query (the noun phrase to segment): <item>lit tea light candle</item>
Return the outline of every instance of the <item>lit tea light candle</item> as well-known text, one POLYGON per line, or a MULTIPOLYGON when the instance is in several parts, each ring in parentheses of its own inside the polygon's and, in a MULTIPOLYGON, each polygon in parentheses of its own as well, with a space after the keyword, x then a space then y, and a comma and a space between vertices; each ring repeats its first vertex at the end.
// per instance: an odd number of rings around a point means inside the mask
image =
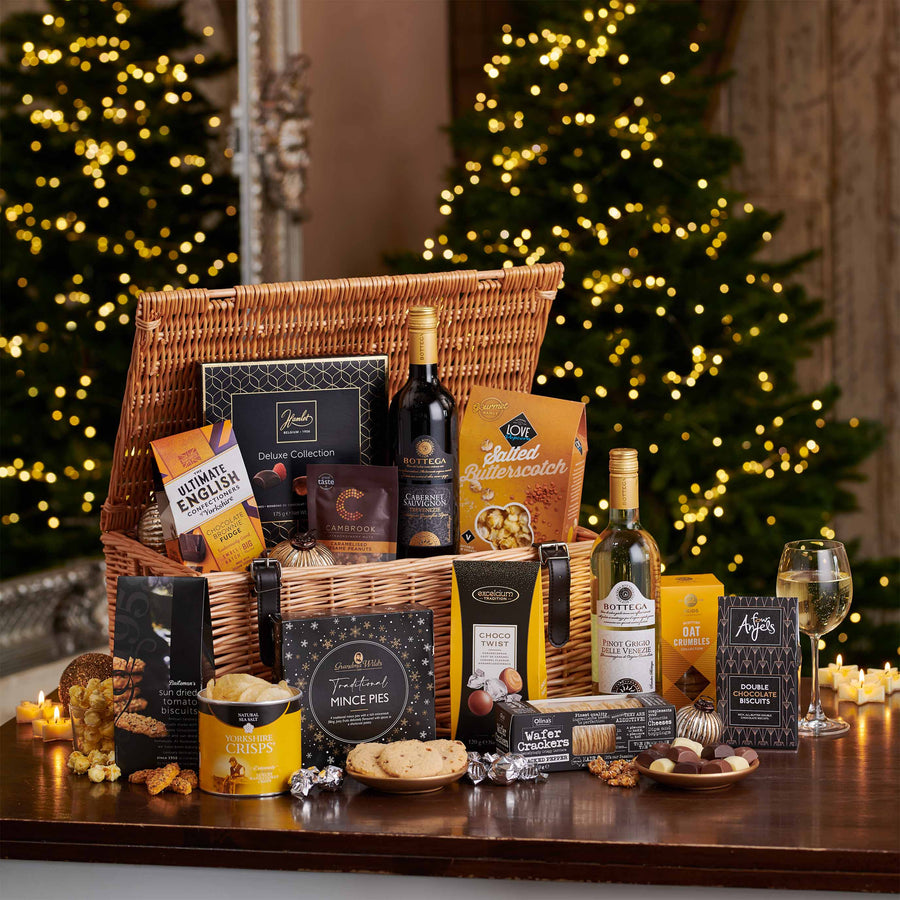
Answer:
POLYGON ((838 689, 838 701, 855 702, 858 706, 868 703, 885 703, 885 690, 884 685, 866 682, 864 669, 858 672, 858 679, 855 683, 848 681, 841 684, 838 689))
POLYGON ((53 719, 47 720, 43 730, 43 742, 63 740, 72 740, 73 736, 71 718, 61 718, 58 705, 53 711, 53 719))
POLYGON ((884 669, 867 672, 865 676, 866 683, 879 684, 884 688, 885 694, 887 697, 895 692, 900 692, 900 676, 896 667, 891 667, 889 663, 885 663, 884 669))
POLYGON ((37 719, 46 719, 51 713, 52 705, 51 701, 44 699, 44 692, 40 690, 37 703, 27 700, 23 700, 16 708, 16 722, 20 724, 27 724, 32 722, 37 719))
POLYGON ((31 722, 33 737, 35 739, 42 739, 43 735, 44 729, 48 721, 46 718, 36 718, 31 722))
POLYGON ((828 687, 838 691, 840 685, 848 681, 856 681, 858 674, 858 665, 846 666, 842 665, 842 657, 839 653, 835 663, 830 663, 827 668, 818 670, 820 687, 828 687))

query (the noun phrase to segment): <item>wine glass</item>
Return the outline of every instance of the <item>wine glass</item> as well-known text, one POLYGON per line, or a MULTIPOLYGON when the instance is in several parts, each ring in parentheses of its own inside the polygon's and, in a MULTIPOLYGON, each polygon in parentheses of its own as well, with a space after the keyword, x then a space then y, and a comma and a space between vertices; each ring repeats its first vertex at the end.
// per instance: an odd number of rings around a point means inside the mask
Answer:
POLYGON ((850 607, 853 591, 849 563, 844 545, 837 541, 810 539, 786 543, 781 557, 777 580, 777 596, 797 598, 800 631, 810 636, 812 649, 812 692, 808 712, 799 719, 799 734, 812 737, 838 737, 849 731, 849 724, 842 719, 826 717, 821 706, 818 675, 818 642, 821 637, 835 628, 843 621, 850 607))

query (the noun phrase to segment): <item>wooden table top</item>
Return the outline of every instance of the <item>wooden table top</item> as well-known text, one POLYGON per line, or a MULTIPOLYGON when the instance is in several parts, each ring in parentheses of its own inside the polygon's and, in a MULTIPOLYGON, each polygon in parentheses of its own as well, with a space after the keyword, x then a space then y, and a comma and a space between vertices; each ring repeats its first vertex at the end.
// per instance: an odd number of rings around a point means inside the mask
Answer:
MULTIPOLYGON (((857 707, 842 702, 840 712, 852 725, 848 737, 826 741, 802 740, 798 754, 762 752, 759 772, 724 791, 692 793, 665 788, 643 779, 638 790, 611 789, 585 772, 553 773, 545 785, 479 786, 461 782, 435 794, 401 797, 376 793, 347 778, 343 792, 296 801, 289 796, 260 800, 223 798, 205 794, 148 796, 143 788, 122 783, 96 785, 66 770, 71 744, 33 742, 30 727, 9 722, 0 729, 0 855, 5 858, 276 869, 774 888, 900 891, 900 693, 886 703, 857 707)), ((833 695, 826 692, 826 710, 833 710, 833 695)))

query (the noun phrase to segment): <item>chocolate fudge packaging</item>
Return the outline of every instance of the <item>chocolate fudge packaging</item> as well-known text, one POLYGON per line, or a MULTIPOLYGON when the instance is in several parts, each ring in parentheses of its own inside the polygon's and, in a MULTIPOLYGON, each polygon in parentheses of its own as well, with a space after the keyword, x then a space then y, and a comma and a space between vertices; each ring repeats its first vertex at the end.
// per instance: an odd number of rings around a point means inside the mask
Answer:
POLYGON ((304 531, 308 526, 306 468, 309 463, 383 464, 387 453, 387 356, 380 355, 262 362, 207 363, 201 366, 204 419, 208 422, 229 419, 233 425, 252 483, 268 546, 288 538, 297 525, 304 531))
POLYGON ((198 769, 198 693, 214 672, 213 644, 206 579, 198 577, 140 576, 118 577, 114 640, 114 690, 116 762, 125 773, 177 763, 184 769, 198 769))
POLYGON ((724 723, 723 741, 732 745, 771 749, 796 750, 798 745, 798 715, 799 695, 798 672, 800 664, 798 609, 796 598, 741 596, 724 596, 719 598, 717 669, 717 687, 718 709, 724 723))
POLYGON ((671 742, 676 736, 675 707, 655 693, 636 693, 525 701, 502 701, 497 704, 496 721, 496 744, 499 752, 523 754, 541 769, 552 771, 584 768, 600 755, 606 760, 633 758, 636 754, 658 742, 671 742))
POLYGON ((197 571, 242 570, 264 550, 262 529, 249 478, 230 423, 228 420, 152 441, 156 495, 168 556, 197 571))
POLYGON ((543 699, 546 695, 546 672, 543 606, 539 563, 535 561, 503 561, 457 560, 453 564, 450 647, 451 735, 475 751, 493 751, 495 744, 495 704, 503 700, 543 699))
POLYGON ((274 618, 275 675, 300 688, 303 766, 342 765, 349 750, 359 743, 370 741, 388 742, 405 739, 431 740, 435 738, 433 636, 432 610, 410 604, 378 609, 363 608, 329 615, 315 614, 274 618))

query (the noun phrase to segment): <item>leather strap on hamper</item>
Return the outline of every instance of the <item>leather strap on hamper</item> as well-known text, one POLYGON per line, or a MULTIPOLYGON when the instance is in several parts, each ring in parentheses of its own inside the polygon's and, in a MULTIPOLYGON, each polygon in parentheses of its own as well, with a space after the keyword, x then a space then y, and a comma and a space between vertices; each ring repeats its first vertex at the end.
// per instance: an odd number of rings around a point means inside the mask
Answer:
POLYGON ((547 567, 549 588, 548 593, 548 638, 553 647, 562 647, 568 642, 570 633, 570 597, 571 579, 570 560, 568 548, 565 543, 547 543, 538 545, 540 564, 547 567))
POLYGON ((280 613, 281 573, 281 564, 276 560, 265 558, 257 558, 251 565, 250 570, 253 577, 257 597, 258 631, 260 658, 263 664, 271 668, 275 663, 275 648, 272 622, 280 613))

